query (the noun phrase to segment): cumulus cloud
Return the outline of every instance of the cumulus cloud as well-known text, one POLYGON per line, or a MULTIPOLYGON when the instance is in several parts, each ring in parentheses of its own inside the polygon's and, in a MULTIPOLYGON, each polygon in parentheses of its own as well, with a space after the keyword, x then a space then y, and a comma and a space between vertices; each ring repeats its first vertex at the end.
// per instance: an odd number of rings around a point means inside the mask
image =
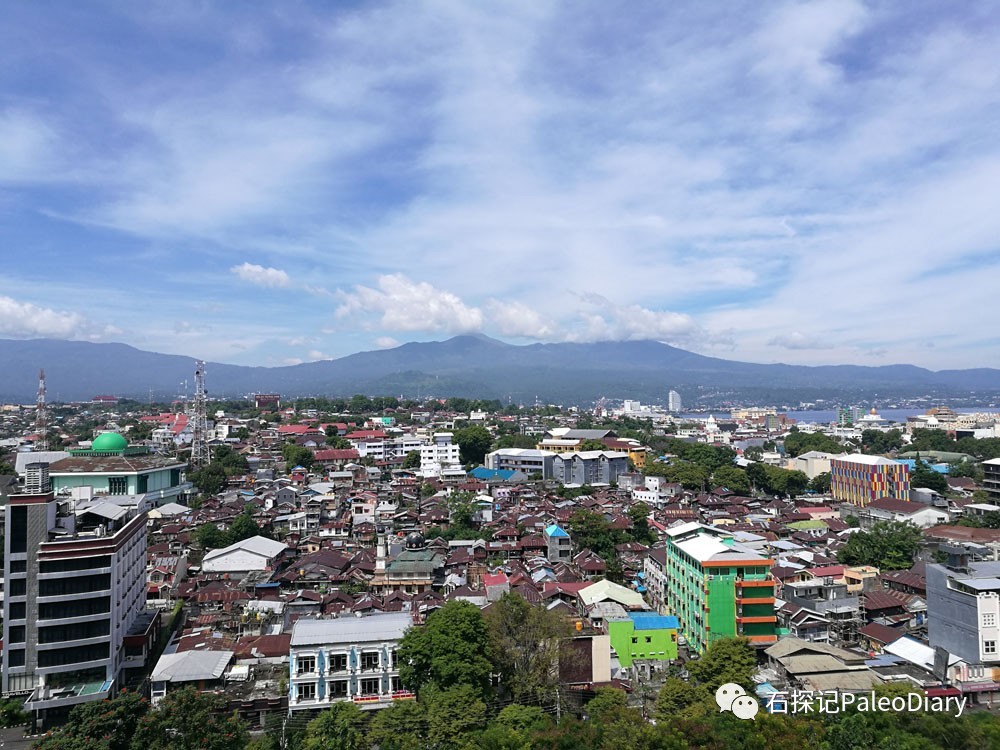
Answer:
POLYGON ((438 289, 425 282, 416 282, 401 274, 379 276, 375 288, 359 285, 349 292, 341 291, 339 295, 343 303, 335 311, 338 318, 358 317, 366 328, 380 328, 390 331, 440 331, 454 333, 478 331, 483 328, 484 316, 479 308, 468 306, 454 293, 438 289))
POLYGON ((591 308, 579 310, 579 325, 565 336, 567 341, 584 342, 615 340, 643 340, 648 339, 679 343, 689 343, 705 333, 690 315, 673 311, 648 309, 639 305, 619 305, 598 294, 588 293, 579 296, 591 308))
POLYGON ((383 349, 398 347, 400 343, 397 339, 387 336, 382 336, 375 339, 374 343, 376 347, 383 349))
POLYGON ((285 288, 291 286, 291 279, 285 271, 278 269, 244 262, 243 264, 231 267, 230 271, 244 281, 255 285, 272 288, 285 288))
POLYGON ((330 360, 334 358, 333 355, 328 354, 316 349, 313 349, 308 352, 308 358, 313 361, 324 360, 330 360))
POLYGON ((798 331, 794 331, 786 334, 781 334, 773 337, 767 342, 769 346, 775 346, 791 350, 811 350, 830 349, 834 348, 832 343, 823 337, 804 334, 798 331))
POLYGON ((540 340, 550 339, 556 335, 556 327, 552 320, 526 304, 513 300, 491 300, 486 306, 488 314, 489 332, 502 336, 525 338, 540 340))
POLYGON ((60 311, 35 305, 31 303, 19 301, 7 296, 0 296, 0 335, 15 338, 28 338, 39 337, 63 339, 97 339, 110 330, 100 328, 76 312, 60 311))

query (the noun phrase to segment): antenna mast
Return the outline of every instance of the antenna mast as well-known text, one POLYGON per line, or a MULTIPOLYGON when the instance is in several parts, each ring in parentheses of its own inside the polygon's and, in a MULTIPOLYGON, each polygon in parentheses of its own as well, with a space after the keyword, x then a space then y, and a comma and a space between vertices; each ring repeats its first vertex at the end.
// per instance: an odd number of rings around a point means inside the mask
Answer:
POLYGON ((200 469, 209 463, 210 457, 207 442, 207 394, 205 386, 205 362, 197 359, 195 371, 195 391, 189 417, 192 423, 192 445, 190 462, 195 469, 200 469))
POLYGON ((47 451, 49 446, 48 441, 48 421, 46 405, 46 389, 44 368, 40 370, 36 404, 35 423, 36 438, 34 450, 39 451, 47 451))

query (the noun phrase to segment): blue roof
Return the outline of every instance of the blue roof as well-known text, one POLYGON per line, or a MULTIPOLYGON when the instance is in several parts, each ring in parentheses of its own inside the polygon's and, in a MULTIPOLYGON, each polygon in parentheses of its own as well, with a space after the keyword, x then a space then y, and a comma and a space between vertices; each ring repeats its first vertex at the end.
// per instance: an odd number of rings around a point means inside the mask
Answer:
POLYGON ((642 630, 679 629, 679 624, 678 617, 662 615, 655 612, 631 612, 628 616, 632 619, 635 630, 642 630))
POLYGON ((493 479, 509 480, 515 475, 516 471, 512 470, 492 470, 485 467, 478 467, 467 473, 473 477, 484 480, 493 479))
POLYGON ((568 533, 556 524, 552 524, 545 529, 545 534, 551 537, 569 537, 568 533))

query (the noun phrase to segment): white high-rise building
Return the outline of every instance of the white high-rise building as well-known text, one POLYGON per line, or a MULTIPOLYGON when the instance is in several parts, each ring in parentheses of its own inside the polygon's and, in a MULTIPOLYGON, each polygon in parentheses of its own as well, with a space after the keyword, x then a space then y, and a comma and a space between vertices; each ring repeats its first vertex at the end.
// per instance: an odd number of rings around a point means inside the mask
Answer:
POLYGON ((680 412, 682 409, 682 402, 680 394, 676 391, 670 389, 668 396, 668 402, 667 407, 669 412, 676 413, 680 412))

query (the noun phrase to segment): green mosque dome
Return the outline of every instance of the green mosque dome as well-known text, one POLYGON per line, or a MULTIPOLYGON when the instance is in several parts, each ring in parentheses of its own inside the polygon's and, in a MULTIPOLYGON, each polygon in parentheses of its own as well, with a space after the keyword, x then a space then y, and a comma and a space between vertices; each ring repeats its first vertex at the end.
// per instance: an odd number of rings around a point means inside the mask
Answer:
POLYGON ((91 451, 112 452, 119 452, 125 450, 128 446, 127 440, 120 434, 113 432, 107 432, 101 434, 94 439, 91 446, 91 451))

